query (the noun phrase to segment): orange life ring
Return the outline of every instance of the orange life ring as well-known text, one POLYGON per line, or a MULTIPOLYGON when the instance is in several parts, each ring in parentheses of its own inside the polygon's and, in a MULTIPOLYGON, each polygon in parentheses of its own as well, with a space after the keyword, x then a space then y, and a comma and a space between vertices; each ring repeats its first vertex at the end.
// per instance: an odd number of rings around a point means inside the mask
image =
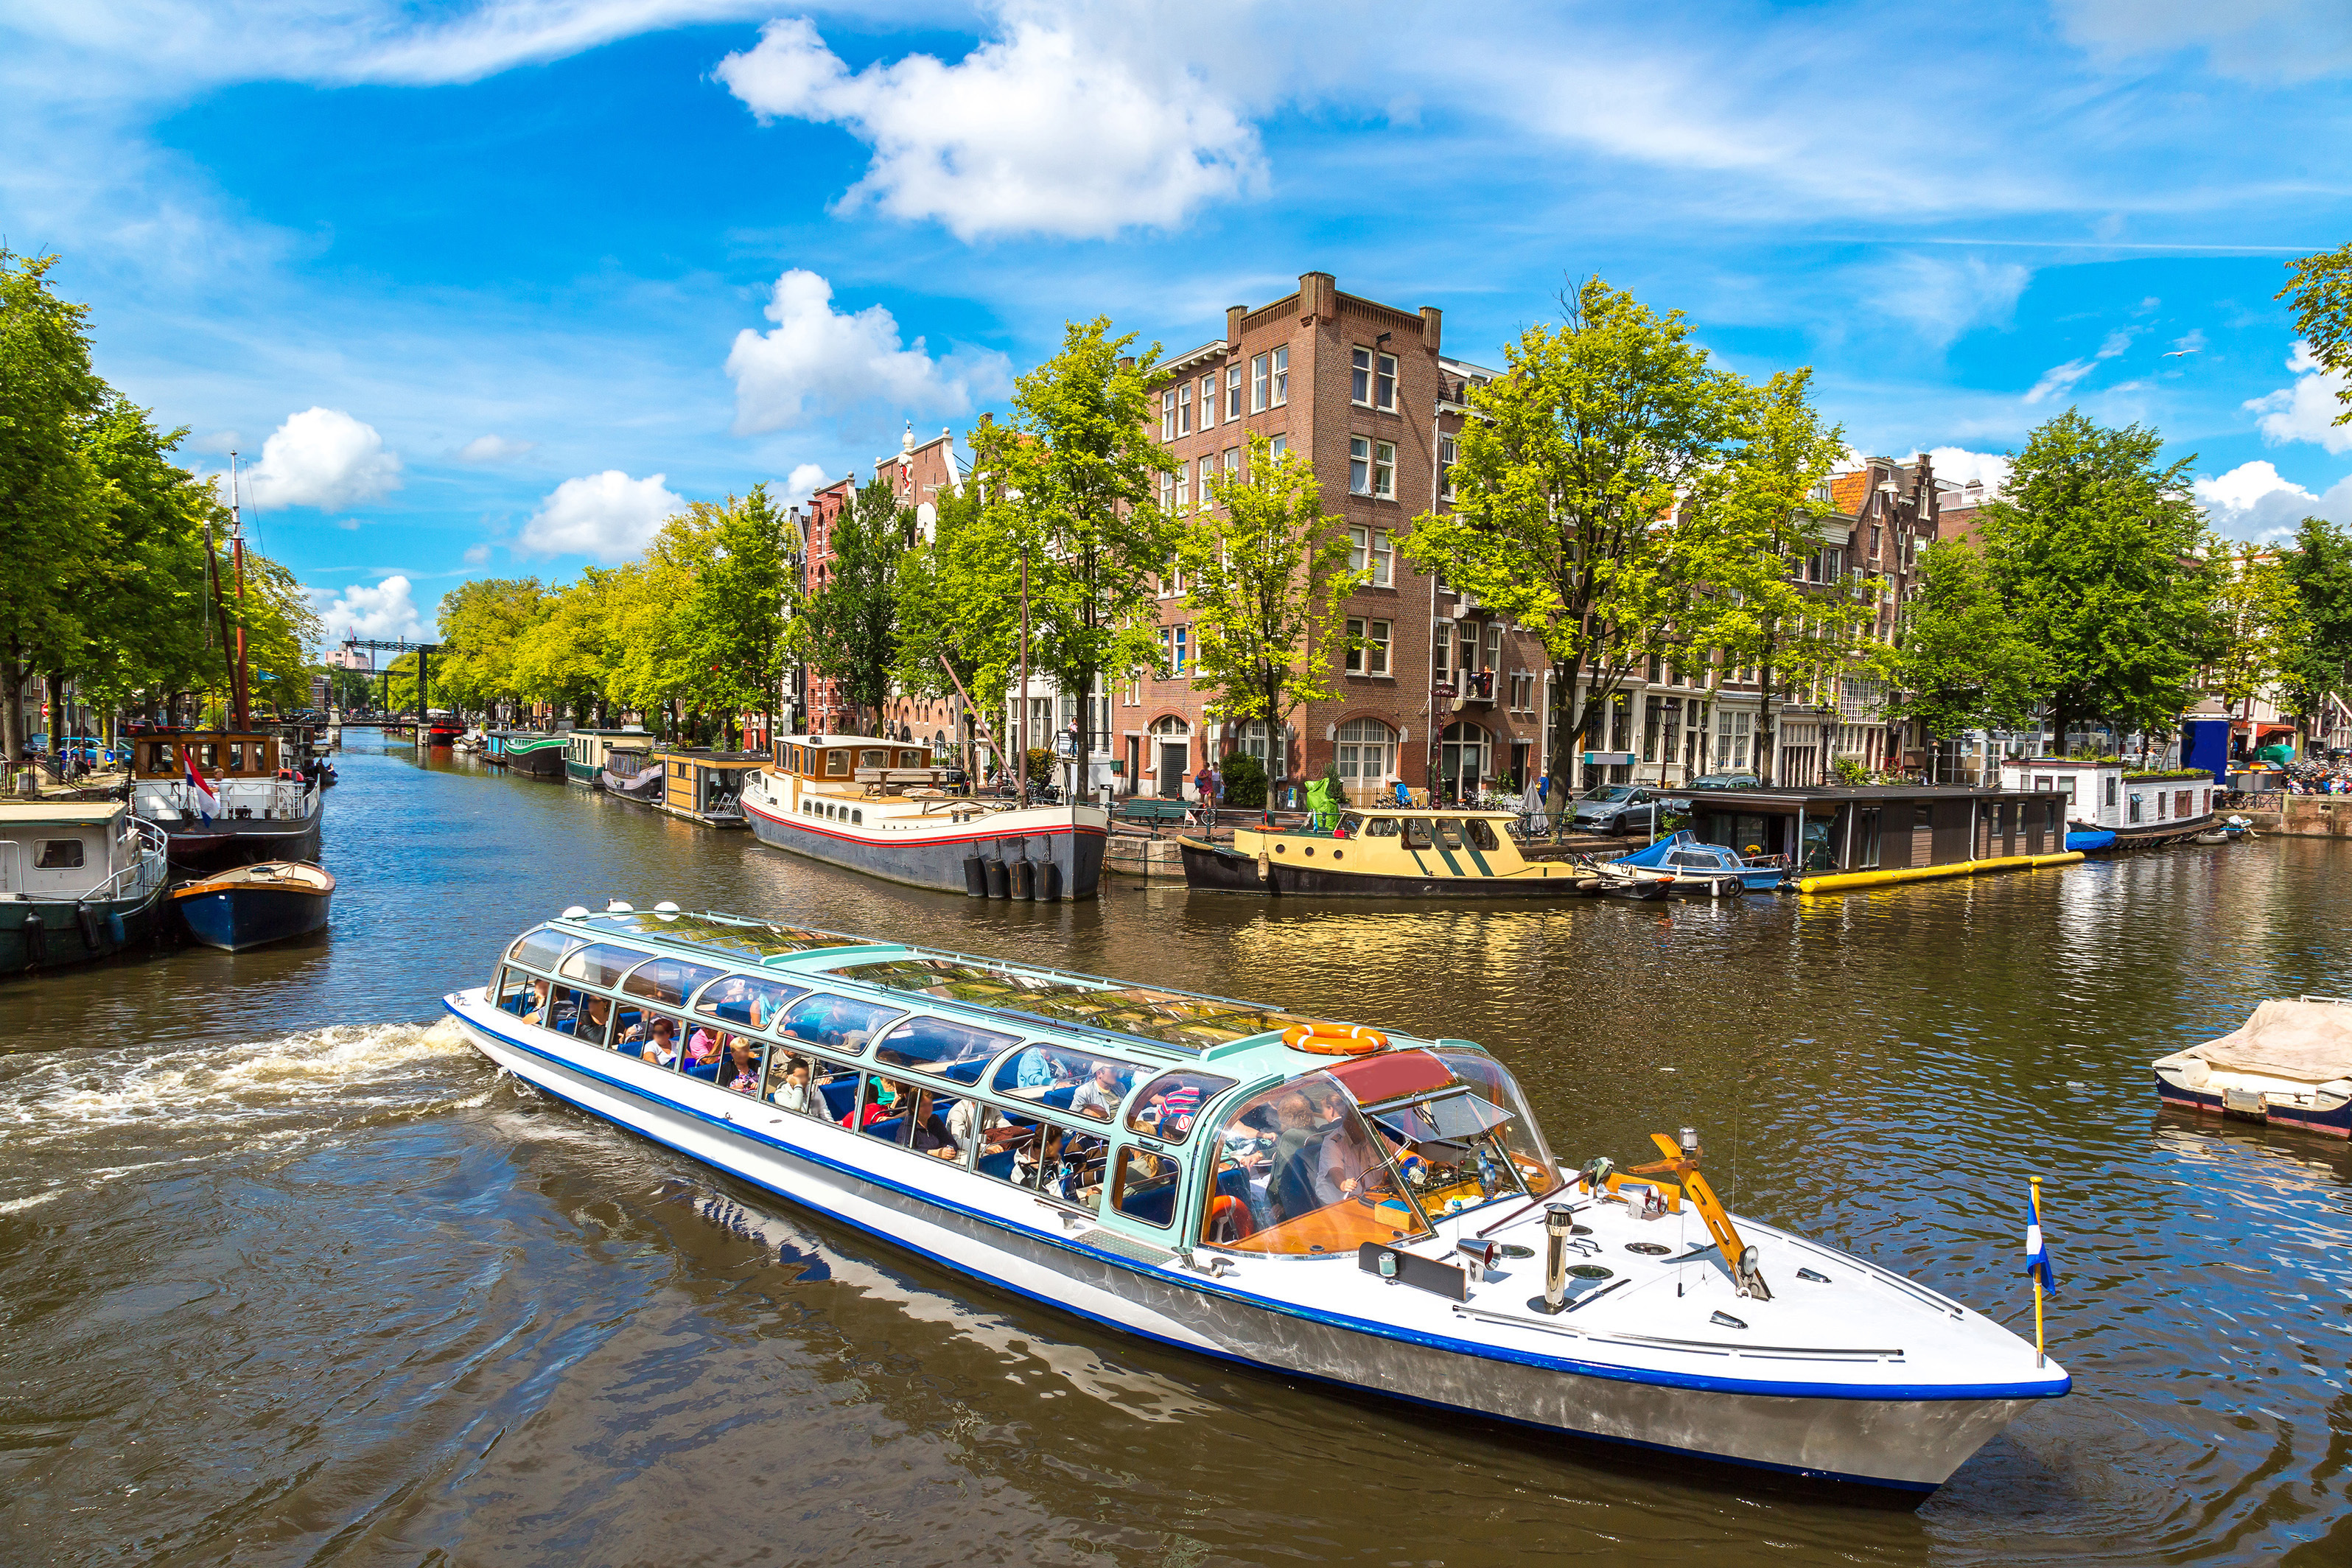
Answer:
POLYGON ((1282 1041, 1288 1047, 1313 1054, 1339 1055, 1367 1054, 1387 1048, 1391 1041, 1383 1032, 1365 1026, 1320 1022, 1294 1025, 1283 1033, 1282 1041))
POLYGON ((1212 1199, 1207 1211, 1204 1237, 1212 1245, 1228 1245, 1248 1238, 1255 1229, 1254 1215, 1241 1200, 1229 1194, 1220 1194, 1212 1199), (1221 1221, 1224 1224, 1224 1232, 1220 1234, 1221 1221))

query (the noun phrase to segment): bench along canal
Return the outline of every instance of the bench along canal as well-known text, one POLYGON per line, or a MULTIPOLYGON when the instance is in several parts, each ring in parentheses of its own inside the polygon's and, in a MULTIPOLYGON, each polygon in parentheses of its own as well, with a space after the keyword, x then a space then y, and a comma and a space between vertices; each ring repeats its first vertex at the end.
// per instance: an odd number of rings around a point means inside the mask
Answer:
POLYGON ((324 858, 342 882, 331 936, 235 957, 200 948, 0 987, 0 1562, 1521 1562, 1586 1552, 1622 1563, 2339 1563, 2350 1561, 2351 1152, 2334 1142, 2158 1110, 2146 1062, 2231 1028, 2263 996, 2348 991, 2340 845, 2278 840, 1858 896, 1655 906, 1585 900, 1551 912, 1264 902, 1118 884, 1090 904, 1008 907, 872 882, 570 786, 507 777, 397 745, 345 753, 324 858), (498 946, 536 916, 612 898, 723 909, 1252 999, 1488 1044, 1517 1075, 1562 1160, 1649 1158, 1646 1131, 1696 1123, 1727 1204, 1886 1265, 2032 1333, 2020 1249, 2025 1176, 2042 1173, 2061 1279, 2051 1338, 2076 1392, 2034 1406, 1917 1510, 1636 1453, 1583 1447, 1237 1373, 967 1286, 881 1244, 834 1229, 520 1088, 464 1046, 425 1037, 443 993, 486 981, 498 946))

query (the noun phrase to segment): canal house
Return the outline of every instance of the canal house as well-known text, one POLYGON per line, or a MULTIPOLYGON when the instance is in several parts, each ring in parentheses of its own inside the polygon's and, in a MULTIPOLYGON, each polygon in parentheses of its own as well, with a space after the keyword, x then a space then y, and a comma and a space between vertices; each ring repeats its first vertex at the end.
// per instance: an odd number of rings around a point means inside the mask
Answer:
POLYGON ((1690 826, 1700 839, 1749 854, 1784 856, 1800 873, 1828 873, 1925 868, 2019 856, 2063 852, 2067 822, 2059 795, 2044 791, 1903 784, 1701 792, 1691 794, 1690 826))

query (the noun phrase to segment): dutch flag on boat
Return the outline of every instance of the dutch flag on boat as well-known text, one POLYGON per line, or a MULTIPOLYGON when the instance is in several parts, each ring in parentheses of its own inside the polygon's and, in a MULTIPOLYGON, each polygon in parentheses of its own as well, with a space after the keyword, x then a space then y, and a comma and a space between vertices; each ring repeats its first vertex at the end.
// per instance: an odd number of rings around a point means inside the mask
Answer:
POLYGON ((184 751, 184 779, 190 790, 192 800, 204 821, 209 824, 219 806, 217 795, 205 780, 196 763, 192 749, 184 751))
POLYGON ((2029 1218, 2025 1247, 2027 1263, 2025 1272, 2030 1276, 2037 1276, 2045 1290, 2054 1295, 2056 1289, 2054 1272, 2038 1212, 2038 1194, 2029 1190, 2029 1218))

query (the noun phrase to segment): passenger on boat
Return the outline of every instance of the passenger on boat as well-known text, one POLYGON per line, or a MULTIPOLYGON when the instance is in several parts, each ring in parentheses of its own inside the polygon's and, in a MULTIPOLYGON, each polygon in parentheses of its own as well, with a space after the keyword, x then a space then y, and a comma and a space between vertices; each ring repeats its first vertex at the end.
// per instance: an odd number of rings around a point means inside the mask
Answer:
POLYGON ((795 1057, 789 1059, 782 1077, 782 1083, 771 1093, 771 1101, 788 1110, 807 1113, 812 1111, 814 1096, 811 1084, 811 1067, 806 1059, 795 1057))
POLYGON ((951 1160, 958 1157, 959 1152, 939 1107, 942 1096, 927 1090, 913 1095, 908 1117, 907 1146, 919 1152, 951 1160))
POLYGON ((576 1032, 580 1037, 601 1041, 605 1037, 612 1011, 612 1005, 609 999, 599 994, 590 994, 583 997, 582 1019, 576 1032))
POLYGON ((901 1085, 877 1077, 868 1079, 869 1091, 863 1105, 852 1114, 843 1118, 842 1125, 861 1131, 877 1121, 887 1120, 899 1113, 899 1102, 905 1097, 901 1085))
POLYGON ((676 1041, 677 1024, 667 1016, 655 1016, 648 1025, 649 1038, 646 1041, 640 1053, 642 1059, 665 1068, 675 1067, 678 1056, 676 1041))
POLYGON ((728 1088, 737 1092, 757 1094, 761 1062, 761 1053, 751 1041, 740 1036, 730 1036, 729 1039, 729 1056, 720 1076, 728 1088))
POLYGON ((1071 1108, 1075 1112, 1094 1116, 1105 1121, 1112 1121, 1128 1088, 1125 1076, 1115 1063, 1097 1059, 1092 1079, 1077 1088, 1072 1098, 1071 1108))
POLYGON ((968 1096, 958 1100, 946 1117, 946 1127, 952 1148, 940 1153, 943 1158, 956 1157, 970 1152, 977 1119, 982 1135, 993 1143, 1002 1142, 1002 1138, 990 1136, 1009 1126, 1001 1112, 968 1096))

